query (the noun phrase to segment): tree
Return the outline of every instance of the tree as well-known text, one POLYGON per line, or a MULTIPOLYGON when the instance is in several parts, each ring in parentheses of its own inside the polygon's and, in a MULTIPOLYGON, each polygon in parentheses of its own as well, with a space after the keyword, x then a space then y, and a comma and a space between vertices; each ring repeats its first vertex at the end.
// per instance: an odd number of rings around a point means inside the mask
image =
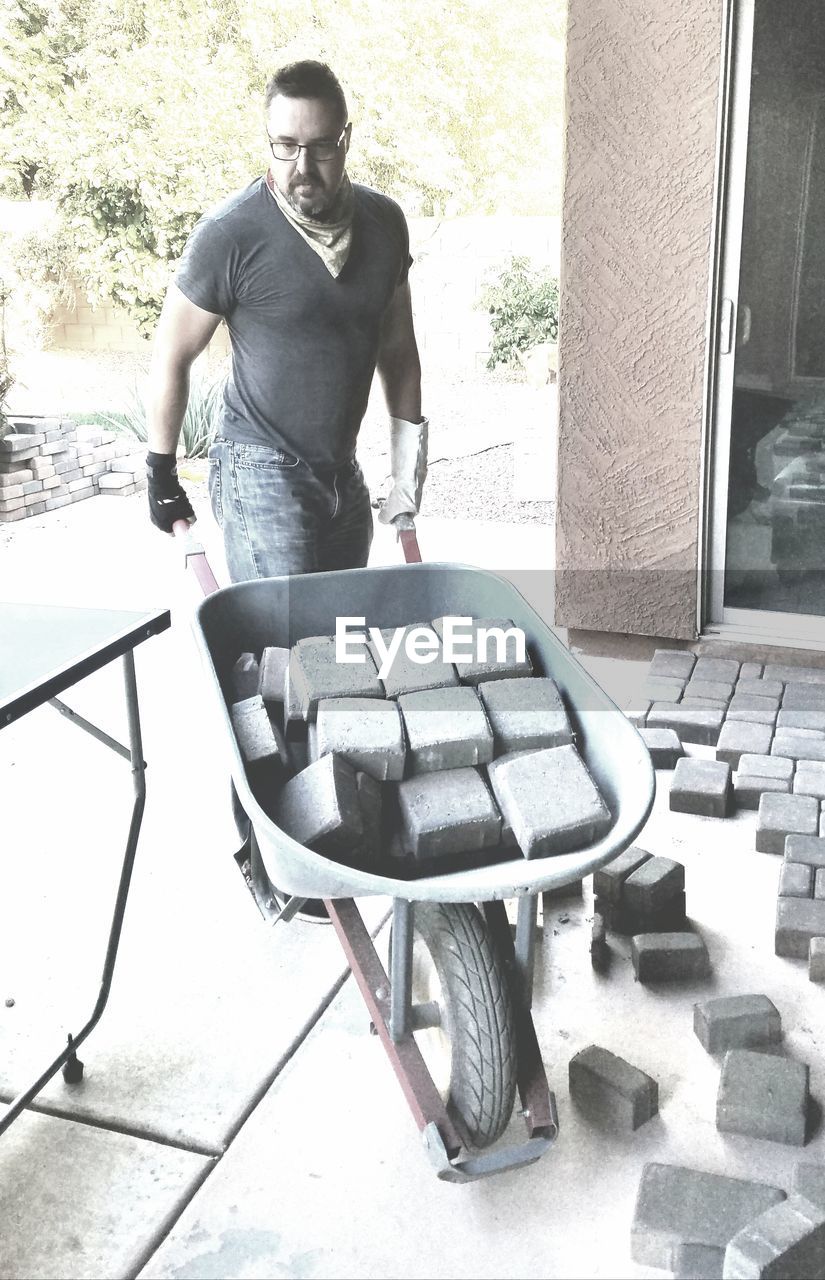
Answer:
POLYGON ((395 196, 409 212, 552 212, 556 189, 558 104, 562 42, 560 0, 551 11, 537 0, 502 7, 497 0, 455 0, 448 11, 434 0, 340 0, 321 9, 311 0, 200 0, 0 0, 7 17, 0 40, 0 195, 50 195, 61 213, 64 247, 91 297, 123 304, 146 330, 153 324, 173 266, 196 219, 224 195, 250 181, 267 163, 260 101, 273 68, 298 57, 319 57, 333 64, 348 92, 355 133, 349 166, 352 176, 395 196))

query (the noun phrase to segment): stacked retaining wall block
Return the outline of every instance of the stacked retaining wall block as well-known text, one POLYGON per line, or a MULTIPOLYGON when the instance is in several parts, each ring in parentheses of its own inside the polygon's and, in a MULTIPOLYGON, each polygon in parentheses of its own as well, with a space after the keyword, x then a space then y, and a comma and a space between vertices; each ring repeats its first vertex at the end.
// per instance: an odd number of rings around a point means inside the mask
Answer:
POLYGON ((605 935, 607 931, 631 938, 631 955, 636 979, 643 983, 702 980, 710 974, 710 959, 705 943, 693 929, 686 915, 685 872, 683 864, 668 858, 655 856, 637 847, 631 847, 593 875, 594 919, 591 940, 591 961, 597 972, 605 972, 609 963, 609 950, 605 935))
MULTIPOLYGON (((486 661, 455 666, 438 656, 435 679, 428 664, 413 664, 401 646, 396 661, 385 668, 387 633, 382 646, 348 635, 347 650, 357 661, 337 662, 335 636, 303 637, 289 649, 273 646, 239 654, 227 681, 227 700, 251 790, 262 807, 287 834, 308 847, 356 867, 374 870, 382 859, 384 873, 409 877, 473 865, 566 852, 592 843, 608 831, 612 815, 576 747, 572 713, 554 680, 534 674, 529 654, 519 655, 517 648, 486 661)), ((645 924, 665 918, 676 928, 684 918, 683 870, 675 863, 640 881, 633 907, 645 924)), ((438 650, 443 619, 419 624, 423 636, 438 650)), ((509 619, 475 620, 475 627, 513 628, 509 619)))
POLYGON ((145 444, 93 426, 78 426, 73 420, 54 418, 13 418, 11 422, 12 430, 0 440, 0 522, 10 522, 45 513, 98 494, 131 495, 146 487, 145 466, 145 444))

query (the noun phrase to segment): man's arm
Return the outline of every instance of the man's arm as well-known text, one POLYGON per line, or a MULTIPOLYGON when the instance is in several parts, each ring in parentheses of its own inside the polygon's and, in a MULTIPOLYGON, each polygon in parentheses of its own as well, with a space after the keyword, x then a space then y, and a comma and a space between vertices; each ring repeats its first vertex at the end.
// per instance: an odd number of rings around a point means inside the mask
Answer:
POLYGON ((409 280, 398 286, 384 316, 377 363, 377 367, 390 417, 417 423, 421 420, 421 365, 414 331, 409 280))
POLYGON ((159 454, 175 454, 188 401, 190 372, 194 360, 207 346, 222 317, 204 310, 190 301, 173 283, 168 290, 156 331, 151 364, 147 406, 149 451, 159 454))
POLYGON ((418 514, 427 466, 428 421, 421 416, 421 367, 414 331, 409 281, 398 286, 385 314, 377 362, 377 367, 390 417, 390 442, 392 487, 379 512, 381 523, 390 524, 399 516, 418 514))

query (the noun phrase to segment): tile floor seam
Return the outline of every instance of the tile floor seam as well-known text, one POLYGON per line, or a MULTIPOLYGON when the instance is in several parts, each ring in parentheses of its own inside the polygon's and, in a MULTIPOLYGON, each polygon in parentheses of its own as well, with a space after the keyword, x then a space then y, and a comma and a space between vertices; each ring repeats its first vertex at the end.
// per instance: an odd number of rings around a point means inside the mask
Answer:
MULTIPOLYGON (((168 1217, 154 1239, 139 1256, 138 1263, 127 1280, 134 1280, 143 1270, 174 1229, 180 1218, 208 1179, 218 1167, 243 1127, 263 1100, 271 1087, 300 1049, 344 987, 347 981, 353 978, 349 965, 336 981, 316 1008, 311 1016, 299 1031, 270 1074, 252 1095, 247 1105, 231 1128, 223 1149, 214 1157, 176 1213, 168 1217)), ((370 939, 374 940, 390 919, 392 913, 389 909, 369 932, 370 939)))

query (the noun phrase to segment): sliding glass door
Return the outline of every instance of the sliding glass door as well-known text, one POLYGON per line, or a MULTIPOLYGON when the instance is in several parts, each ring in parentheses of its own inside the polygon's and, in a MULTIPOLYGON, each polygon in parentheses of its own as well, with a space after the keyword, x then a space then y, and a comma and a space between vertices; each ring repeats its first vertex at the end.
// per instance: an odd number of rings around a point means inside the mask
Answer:
POLYGON ((742 0, 736 11, 725 173, 723 250, 717 305, 716 367, 707 612, 710 624, 763 636, 825 646, 825 5, 819 0, 742 0))

